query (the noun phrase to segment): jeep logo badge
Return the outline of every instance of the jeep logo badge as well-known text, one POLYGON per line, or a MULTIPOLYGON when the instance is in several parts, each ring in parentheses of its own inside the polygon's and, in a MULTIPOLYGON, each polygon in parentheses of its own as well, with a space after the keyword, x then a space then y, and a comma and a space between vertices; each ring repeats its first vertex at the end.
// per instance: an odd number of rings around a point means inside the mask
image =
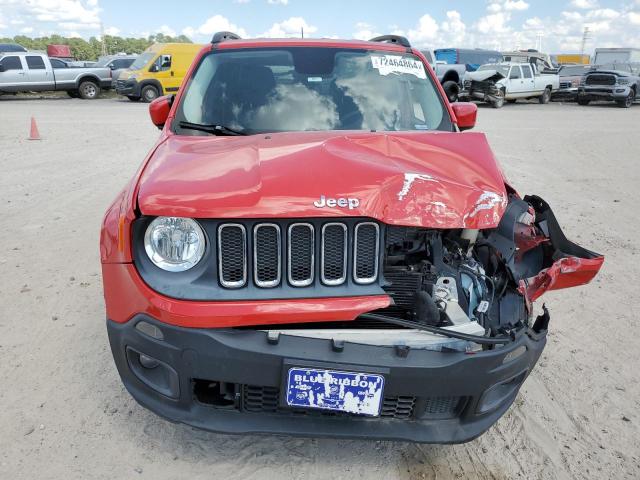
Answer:
POLYGON ((351 210, 357 208, 361 202, 355 198, 327 198, 323 195, 321 195, 320 199, 314 202, 314 206, 318 208, 331 207, 335 207, 348 208, 351 210))

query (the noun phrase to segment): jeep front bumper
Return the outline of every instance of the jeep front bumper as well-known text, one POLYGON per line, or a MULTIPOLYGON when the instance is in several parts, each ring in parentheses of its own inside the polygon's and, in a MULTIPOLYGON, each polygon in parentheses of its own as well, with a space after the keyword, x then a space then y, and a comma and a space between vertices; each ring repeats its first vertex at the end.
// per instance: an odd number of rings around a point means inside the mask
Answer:
POLYGON ((537 361, 546 343, 546 329, 537 334, 530 330, 502 348, 472 353, 431 351, 335 342, 325 339, 280 335, 277 339, 260 330, 227 328, 215 329, 184 328, 163 323, 140 313, 124 324, 107 320, 108 333, 115 362, 126 388, 141 405, 172 421, 216 432, 252 434, 284 434, 302 436, 398 440, 431 443, 462 443, 476 438, 494 424, 507 410, 514 400, 521 385, 537 361), (309 366, 347 371, 379 373, 385 377, 384 400, 381 417, 368 417, 306 409, 294 409, 285 405, 282 393, 286 387, 286 371, 293 366, 309 366))

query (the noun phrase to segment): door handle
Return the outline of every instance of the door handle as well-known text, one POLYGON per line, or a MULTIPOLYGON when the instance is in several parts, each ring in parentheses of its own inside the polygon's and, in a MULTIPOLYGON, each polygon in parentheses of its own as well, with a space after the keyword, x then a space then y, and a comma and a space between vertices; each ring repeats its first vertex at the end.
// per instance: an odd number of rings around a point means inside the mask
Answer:
POLYGON ((25 72, 17 72, 18 75, 25 75, 25 72))
POLYGON ((174 76, 174 71, 170 71, 170 75, 173 76, 174 76))

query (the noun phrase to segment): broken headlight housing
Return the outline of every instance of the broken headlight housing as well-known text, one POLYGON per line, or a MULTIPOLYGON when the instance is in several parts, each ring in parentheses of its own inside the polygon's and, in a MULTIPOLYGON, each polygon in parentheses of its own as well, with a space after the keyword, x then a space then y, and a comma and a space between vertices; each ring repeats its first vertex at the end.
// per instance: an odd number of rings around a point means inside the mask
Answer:
POLYGON ((179 272, 188 270, 195 266, 201 259, 205 250, 206 239, 203 230, 195 220, 189 218, 175 217, 158 217, 149 224, 144 237, 144 246, 149 259, 158 267, 169 272, 179 272))

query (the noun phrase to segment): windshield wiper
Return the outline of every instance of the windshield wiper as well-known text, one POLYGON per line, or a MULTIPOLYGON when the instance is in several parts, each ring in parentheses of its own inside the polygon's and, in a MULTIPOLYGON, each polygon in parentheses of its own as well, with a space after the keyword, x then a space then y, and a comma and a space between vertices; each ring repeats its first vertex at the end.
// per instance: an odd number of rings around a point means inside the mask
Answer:
POLYGON ((184 121, 180 121, 179 124, 180 128, 196 130, 206 132, 214 135, 225 136, 244 136, 249 134, 242 131, 235 130, 228 127, 222 125, 210 124, 201 124, 184 121))

